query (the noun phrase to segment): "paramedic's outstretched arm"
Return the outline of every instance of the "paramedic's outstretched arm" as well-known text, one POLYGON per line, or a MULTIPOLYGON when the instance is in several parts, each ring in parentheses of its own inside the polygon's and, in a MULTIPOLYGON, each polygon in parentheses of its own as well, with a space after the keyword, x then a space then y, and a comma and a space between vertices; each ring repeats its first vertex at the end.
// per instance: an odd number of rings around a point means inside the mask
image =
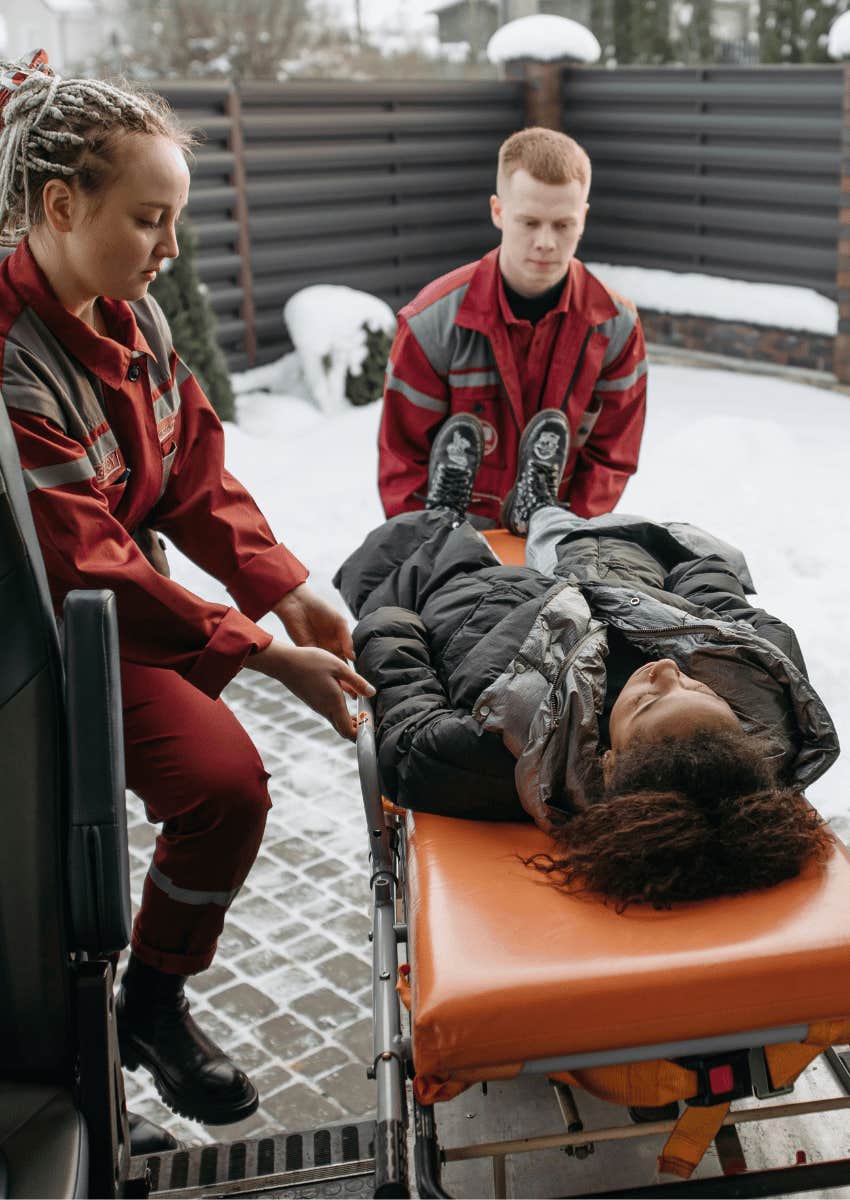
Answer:
POLYGON ((321 649, 293 647, 275 639, 262 650, 255 652, 246 662, 246 667, 274 678, 330 722, 341 736, 353 741, 356 736, 356 718, 349 714, 345 696, 374 696, 374 690, 368 682, 337 657, 321 649))

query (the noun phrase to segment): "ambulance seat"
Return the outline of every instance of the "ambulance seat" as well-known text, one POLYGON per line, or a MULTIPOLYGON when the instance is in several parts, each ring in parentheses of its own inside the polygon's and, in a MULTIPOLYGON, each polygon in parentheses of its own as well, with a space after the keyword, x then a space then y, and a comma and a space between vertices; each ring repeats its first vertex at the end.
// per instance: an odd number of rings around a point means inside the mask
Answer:
POLYGON ((4 404, 0 406, 0 822, 0 1197, 116 1195, 115 1161, 101 1175, 104 1139, 115 1141, 115 1124, 98 1120, 92 1129, 93 1097, 104 1090, 124 1108, 119 1069, 108 1063, 111 1043, 111 967, 105 957, 127 944, 130 916, 117 629, 114 598, 110 592, 72 593, 65 606, 63 653, 13 435, 4 404))

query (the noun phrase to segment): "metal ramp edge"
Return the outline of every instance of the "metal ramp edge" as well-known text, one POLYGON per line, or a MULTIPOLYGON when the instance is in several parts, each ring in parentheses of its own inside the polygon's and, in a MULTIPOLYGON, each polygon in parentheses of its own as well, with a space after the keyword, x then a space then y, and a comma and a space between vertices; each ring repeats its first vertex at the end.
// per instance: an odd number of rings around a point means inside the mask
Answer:
POLYGON ((375 1121, 341 1123, 301 1132, 282 1132, 274 1135, 194 1146, 131 1160, 129 1179, 138 1189, 148 1172, 151 1198, 252 1196, 303 1198, 318 1196, 371 1197, 374 1193, 374 1155, 375 1121))

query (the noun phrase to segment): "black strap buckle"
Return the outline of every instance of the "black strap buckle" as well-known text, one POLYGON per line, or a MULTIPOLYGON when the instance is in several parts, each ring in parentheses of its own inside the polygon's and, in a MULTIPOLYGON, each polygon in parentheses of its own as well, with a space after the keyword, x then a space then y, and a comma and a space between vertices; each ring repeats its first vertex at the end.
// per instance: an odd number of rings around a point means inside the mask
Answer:
POLYGON ((755 1047, 749 1051, 749 1065, 753 1091, 757 1098, 764 1099, 791 1094, 794 1090, 794 1082, 777 1088, 771 1080, 769 1068, 764 1049, 763 1047, 755 1047))
POLYGON ((696 1095, 685 1100, 689 1106, 706 1107, 728 1102, 753 1094, 749 1057, 749 1048, 714 1055, 680 1058, 675 1061, 697 1074, 698 1090, 696 1095))

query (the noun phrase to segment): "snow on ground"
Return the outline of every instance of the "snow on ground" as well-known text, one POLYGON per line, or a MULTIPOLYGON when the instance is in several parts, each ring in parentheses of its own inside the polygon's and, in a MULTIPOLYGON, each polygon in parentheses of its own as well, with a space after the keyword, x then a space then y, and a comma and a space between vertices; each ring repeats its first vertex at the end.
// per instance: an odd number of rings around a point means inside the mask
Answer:
POLYGON ((583 25, 569 18, 547 14, 534 14, 513 20, 501 26, 490 38, 486 51, 489 62, 502 63, 522 59, 541 61, 552 61, 564 59, 589 63, 597 62, 601 56, 601 47, 595 35, 583 25))
POLYGON ((588 269, 608 285, 629 298, 638 308, 668 313, 700 315, 727 321, 742 321, 749 324, 803 330, 833 336, 837 333, 838 310, 835 302, 811 289, 786 285, 756 283, 700 274, 587 262, 588 269))
MULTIPOLYGON (((850 396, 771 377, 669 365, 651 367, 649 411, 639 471, 628 486, 620 508, 664 520, 688 520, 706 527, 745 550, 759 594, 758 602, 796 627, 813 682, 831 710, 847 753, 809 792, 813 801, 850 839, 850 510, 847 465, 850 460, 850 396)), ((239 399, 239 426, 227 426, 228 467, 252 490, 278 536, 312 568, 312 586, 338 602, 329 580, 339 563, 383 517, 376 486, 379 404, 352 408, 329 418, 300 398, 244 392, 239 399)), ((212 598, 226 599, 222 588, 172 550, 173 574, 183 584, 212 598)), ((275 617, 262 621, 271 631, 281 632, 275 617)))

